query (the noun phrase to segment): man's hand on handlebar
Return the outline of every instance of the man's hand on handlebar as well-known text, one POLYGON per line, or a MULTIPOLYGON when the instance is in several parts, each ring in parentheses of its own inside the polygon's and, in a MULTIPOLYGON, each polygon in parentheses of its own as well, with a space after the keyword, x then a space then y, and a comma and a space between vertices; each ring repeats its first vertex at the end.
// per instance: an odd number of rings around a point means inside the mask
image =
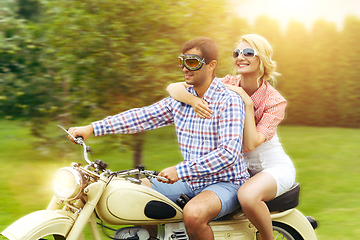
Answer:
POLYGON ((161 171, 158 176, 164 177, 168 179, 170 181, 166 182, 162 181, 158 179, 160 181, 165 183, 169 183, 172 184, 179 180, 178 177, 176 169, 176 166, 171 166, 173 167, 169 167, 161 171))
MULTIPOLYGON (((68 129, 68 132, 75 138, 80 136, 83 137, 84 141, 92 135, 94 130, 93 129, 92 125, 90 123, 90 125, 78 127, 72 127, 68 129)), ((73 142, 74 142, 74 139, 70 136, 68 136, 69 139, 73 142)))

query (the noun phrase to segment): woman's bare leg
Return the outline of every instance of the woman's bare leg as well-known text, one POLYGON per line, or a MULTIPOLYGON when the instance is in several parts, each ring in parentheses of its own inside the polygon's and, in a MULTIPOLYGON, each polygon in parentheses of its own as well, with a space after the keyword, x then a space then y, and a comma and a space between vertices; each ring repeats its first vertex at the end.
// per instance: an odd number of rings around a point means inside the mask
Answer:
POLYGON ((247 217, 251 222, 258 230, 261 236, 262 240, 274 240, 273 234, 272 223, 270 215, 268 208, 264 202, 272 199, 276 196, 277 188, 276 182, 274 178, 268 173, 264 172, 260 172, 251 178, 239 188, 238 193, 238 198, 241 205, 243 211, 247 217))

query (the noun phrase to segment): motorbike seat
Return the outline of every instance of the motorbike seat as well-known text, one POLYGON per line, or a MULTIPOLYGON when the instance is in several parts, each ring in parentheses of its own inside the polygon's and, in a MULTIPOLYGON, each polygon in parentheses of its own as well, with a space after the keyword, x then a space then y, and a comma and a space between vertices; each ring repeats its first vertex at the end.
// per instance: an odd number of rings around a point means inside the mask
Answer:
MULTIPOLYGON (((291 188, 288 191, 281 195, 269 201, 265 202, 268 207, 270 212, 279 212, 288 210, 297 207, 299 203, 300 186, 299 183, 295 182, 291 188)), ((222 218, 224 220, 235 219, 244 218, 245 216, 240 207, 238 209, 227 215, 222 218)), ((180 197, 177 202, 182 209, 185 205, 190 199, 187 195, 183 194, 180 197)))
POLYGON ((270 212, 275 212, 284 211, 293 208, 297 207, 299 203, 300 186, 299 183, 295 182, 291 188, 288 191, 281 195, 269 201, 265 202, 268 207, 270 212))

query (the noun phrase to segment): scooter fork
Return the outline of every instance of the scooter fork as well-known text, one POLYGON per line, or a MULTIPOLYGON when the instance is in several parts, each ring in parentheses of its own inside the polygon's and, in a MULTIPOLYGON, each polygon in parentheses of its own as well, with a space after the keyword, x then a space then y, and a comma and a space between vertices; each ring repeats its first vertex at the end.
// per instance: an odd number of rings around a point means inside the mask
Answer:
POLYGON ((69 240, 78 240, 79 236, 81 235, 84 228, 87 223, 89 223, 90 228, 93 235, 94 240, 101 240, 100 234, 96 226, 96 219, 94 211, 95 207, 99 200, 107 184, 103 181, 98 181, 98 182, 91 184, 86 188, 84 189, 84 193, 88 196, 88 200, 84 207, 81 211, 66 239, 69 240))

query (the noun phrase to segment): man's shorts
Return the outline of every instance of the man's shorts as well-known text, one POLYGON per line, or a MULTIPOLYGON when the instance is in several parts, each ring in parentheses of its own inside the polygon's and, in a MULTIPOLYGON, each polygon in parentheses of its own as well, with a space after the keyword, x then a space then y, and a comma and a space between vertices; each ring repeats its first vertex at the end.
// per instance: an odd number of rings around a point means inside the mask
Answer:
POLYGON ((164 195, 174 202, 176 203, 176 201, 180 196, 183 193, 187 195, 191 198, 203 191, 209 190, 215 193, 219 198, 221 202, 221 212, 213 219, 218 219, 230 213, 236 209, 240 207, 237 196, 237 192, 240 186, 229 182, 219 182, 197 190, 193 191, 186 182, 178 181, 173 184, 169 184, 160 182, 155 179, 152 182, 152 188, 157 191, 164 195))

